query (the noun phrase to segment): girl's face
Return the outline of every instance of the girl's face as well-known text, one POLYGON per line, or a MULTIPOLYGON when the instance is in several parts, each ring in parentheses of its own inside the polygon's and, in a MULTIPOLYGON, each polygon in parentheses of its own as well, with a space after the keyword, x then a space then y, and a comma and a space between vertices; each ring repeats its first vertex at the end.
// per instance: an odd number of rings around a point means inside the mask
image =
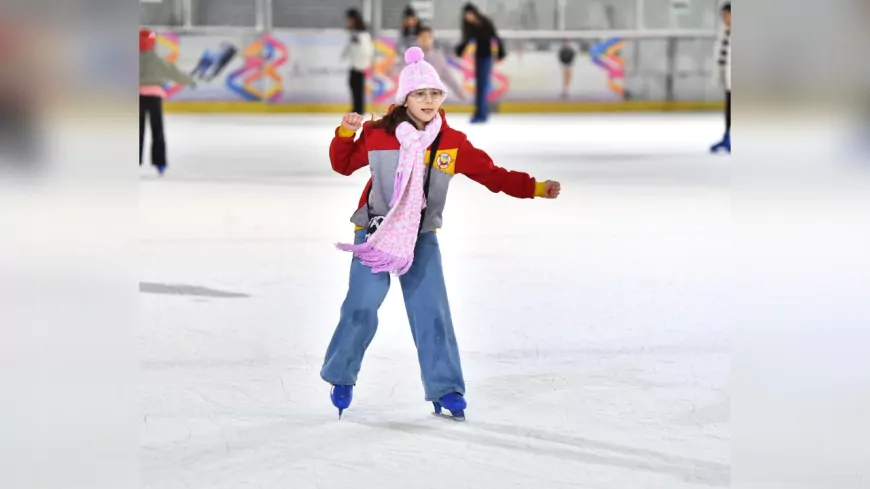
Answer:
POLYGON ((731 12, 729 11, 723 11, 722 14, 723 21, 726 26, 730 28, 731 26, 731 12))
POLYGON ((421 125, 424 126, 434 118, 441 106, 444 100, 444 94, 441 90, 429 88, 423 88, 410 93, 406 99, 406 105, 409 114, 414 121, 418 123, 418 129, 422 129, 421 125))
POLYGON ((469 11, 464 13, 464 17, 466 21, 470 23, 475 24, 477 23, 477 17, 473 12, 469 11))
POLYGON ((432 48, 434 44, 434 39, 431 32, 427 31, 418 33, 417 40, 419 46, 425 51, 426 51, 432 48))

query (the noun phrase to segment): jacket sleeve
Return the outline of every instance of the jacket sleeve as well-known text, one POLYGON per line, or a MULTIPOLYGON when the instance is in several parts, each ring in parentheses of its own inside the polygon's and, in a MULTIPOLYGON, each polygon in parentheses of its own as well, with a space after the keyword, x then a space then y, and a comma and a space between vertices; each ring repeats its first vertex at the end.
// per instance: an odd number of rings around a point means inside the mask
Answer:
POLYGON ((334 137, 330 145, 329 154, 331 165, 334 171, 340 174, 349 176, 359 169, 368 165, 368 153, 366 148, 365 139, 366 125, 364 125, 360 136, 357 140, 354 140, 355 132, 345 129, 340 126, 336 128, 334 137))
POLYGON ((516 171, 512 171, 496 166, 488 154, 482 150, 475 148, 466 138, 458 149, 456 160, 456 173, 465 175, 476 182, 482 184, 494 193, 502 192, 512 197, 526 199, 545 196, 545 182, 538 182, 528 174, 516 171))
POLYGON ((494 25, 492 27, 492 37, 496 40, 498 52, 497 57, 498 60, 503 60, 507 55, 504 45, 503 41, 498 34, 494 25))
POLYGON ((461 40, 459 44, 454 47, 454 52, 458 58, 462 58, 464 52, 466 48, 470 41, 469 31, 467 33, 466 29, 462 29, 462 35, 461 40))
MULTIPOLYGON (((717 83, 727 89, 726 80, 727 66, 722 66, 719 64, 722 59, 723 44, 726 38, 726 33, 727 29, 723 25, 718 32, 714 46, 713 57, 713 62, 714 68, 713 73, 715 73, 718 78, 717 83)), ((725 56, 726 64, 729 59, 725 56)))
POLYGON ((374 55, 374 46, 372 38, 369 33, 365 32, 361 39, 362 41, 363 52, 364 52, 367 65, 371 65, 373 61, 374 55))
POLYGON ((189 85, 194 82, 193 78, 179 69, 176 65, 161 59, 163 67, 163 73, 165 78, 181 85, 189 85))

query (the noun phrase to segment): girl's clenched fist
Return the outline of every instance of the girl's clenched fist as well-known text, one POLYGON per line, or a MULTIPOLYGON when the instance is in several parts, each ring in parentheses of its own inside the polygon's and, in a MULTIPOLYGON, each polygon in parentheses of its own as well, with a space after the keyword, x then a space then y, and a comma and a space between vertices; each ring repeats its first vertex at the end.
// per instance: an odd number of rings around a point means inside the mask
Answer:
POLYGON ((346 113, 342 118, 341 124, 344 128, 355 132, 361 128, 363 123, 363 116, 355 113, 346 113))

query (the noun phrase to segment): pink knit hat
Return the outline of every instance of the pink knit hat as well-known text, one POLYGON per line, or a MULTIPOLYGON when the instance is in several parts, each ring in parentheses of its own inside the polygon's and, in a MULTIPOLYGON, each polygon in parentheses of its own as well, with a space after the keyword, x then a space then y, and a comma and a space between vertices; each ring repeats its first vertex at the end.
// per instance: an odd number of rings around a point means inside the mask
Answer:
POLYGON ((404 57, 406 65, 400 73, 398 87, 396 94, 396 104, 403 105, 408 95, 412 92, 420 89, 431 88, 440 90, 447 94, 447 90, 433 66, 424 60, 424 54, 421 48, 417 47, 411 47, 405 53, 404 57))

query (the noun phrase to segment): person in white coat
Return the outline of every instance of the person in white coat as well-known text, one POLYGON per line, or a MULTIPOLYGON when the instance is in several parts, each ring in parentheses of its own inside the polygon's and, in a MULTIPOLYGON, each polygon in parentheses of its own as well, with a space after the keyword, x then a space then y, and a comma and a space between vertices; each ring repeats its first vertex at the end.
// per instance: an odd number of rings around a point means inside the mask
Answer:
POLYGON ((374 51, 372 38, 367 29, 359 9, 351 8, 346 11, 347 26, 349 31, 349 40, 343 54, 343 58, 349 58, 350 62, 349 84, 351 89, 352 107, 352 112, 362 115, 365 111, 365 72, 372 64, 374 51))
POLYGON ((724 136, 722 140, 711 147, 710 151, 714 153, 723 150, 731 153, 731 141, 730 137, 731 119, 731 9, 731 2, 726 2, 721 9, 722 19, 724 25, 720 36, 716 43, 716 50, 715 57, 717 64, 721 83, 725 90, 725 124, 726 128, 724 136))

